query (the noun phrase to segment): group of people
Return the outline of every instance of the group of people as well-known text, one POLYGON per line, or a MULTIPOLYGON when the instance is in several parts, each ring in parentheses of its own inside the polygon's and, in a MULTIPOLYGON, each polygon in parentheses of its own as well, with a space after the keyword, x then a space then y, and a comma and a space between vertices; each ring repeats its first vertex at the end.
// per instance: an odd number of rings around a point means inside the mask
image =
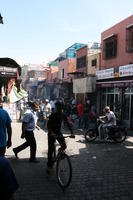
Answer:
MULTIPOLYGON (((95 108, 89 105, 91 103, 86 101, 85 107, 80 101, 77 105, 74 101, 70 110, 70 106, 67 102, 66 106, 62 102, 58 101, 54 104, 53 110, 49 105, 50 113, 47 124, 48 134, 48 155, 47 170, 48 172, 52 169, 53 165, 53 161, 52 156, 54 149, 54 144, 56 139, 57 139, 62 149, 65 150, 67 146, 66 145, 64 138, 61 131, 61 127, 62 121, 65 121, 70 131, 71 136, 74 137, 73 131, 68 119, 68 115, 70 115, 71 110, 78 113, 79 119, 79 127, 81 127, 83 118, 84 116, 84 126, 88 124, 89 115, 90 111, 95 117, 95 108)), ((14 192, 18 189, 19 185, 18 184, 14 173, 9 163, 5 157, 6 148, 12 147, 12 136, 11 119, 9 115, 6 110, 4 110, 1 102, 0 107, 0 178, 0 198, 5 199, 3 200, 10 199, 14 200, 13 196, 14 192)), ((38 119, 38 115, 37 114, 39 110, 41 105, 37 102, 30 102, 29 107, 24 114, 22 122, 22 131, 21 138, 25 139, 24 143, 12 149, 17 159, 19 152, 23 150, 29 146, 30 148, 30 157, 29 162, 33 163, 37 163, 40 161, 36 159, 36 141, 34 135, 34 131, 36 127, 39 131, 39 127, 37 123, 38 119)), ((107 107, 105 108, 106 114, 105 118, 106 122, 104 125, 105 130, 108 125, 113 123, 115 126, 116 120, 114 113, 107 107)), ((46 107, 49 103, 46 99, 46 107)))
MULTIPOLYGON (((8 148, 12 146, 12 136, 11 119, 9 115, 6 110, 3 109, 2 105, 1 103, 0 112, 0 178, 0 197, 2 197, 2 200, 6 200, 8 199, 13 200, 14 198, 13 196, 15 192, 18 188, 19 187, 14 173, 9 163, 5 157, 6 148, 8 148)), ((34 135, 34 131, 36 127, 39 130, 37 123, 38 116, 37 118, 37 112, 39 109, 39 104, 36 102, 30 102, 29 109, 27 109, 24 115, 22 123, 22 131, 21 138, 25 138, 25 142, 17 147, 13 148, 13 151, 17 159, 18 157, 18 153, 23 150, 29 146, 30 146, 30 157, 29 162, 36 163, 40 162, 36 159, 36 141, 34 135)), ((63 121, 64 119, 67 124, 70 131, 72 137, 75 137, 66 116, 62 111, 62 103, 57 101, 55 105, 56 111, 52 112, 50 116, 47 124, 48 132, 48 156, 47 169, 48 173, 52 168, 53 164, 52 156, 54 149, 55 138, 57 139, 62 149, 65 150, 67 146, 66 145, 64 138, 62 134, 61 129, 62 119, 63 121), (58 137, 54 137, 56 136, 60 136, 58 137)))
POLYGON ((71 117, 72 119, 74 115, 77 116, 78 122, 78 127, 77 125, 78 130, 88 129, 90 124, 94 122, 95 122, 96 118, 96 110, 95 105, 91 104, 90 100, 85 99, 85 103, 82 102, 82 100, 77 101, 79 102, 74 101, 74 100, 73 98, 72 102, 68 102, 64 104, 64 111, 66 114, 70 119, 71 121, 71 117))

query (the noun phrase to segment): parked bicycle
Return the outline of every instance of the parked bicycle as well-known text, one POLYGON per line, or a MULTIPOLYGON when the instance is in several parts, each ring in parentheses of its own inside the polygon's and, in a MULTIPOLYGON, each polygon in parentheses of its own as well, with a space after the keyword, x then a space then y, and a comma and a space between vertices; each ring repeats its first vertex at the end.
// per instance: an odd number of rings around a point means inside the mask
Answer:
MULTIPOLYGON (((56 164, 56 175, 58 182, 59 186, 64 190, 69 186, 72 178, 72 168, 71 161, 69 157, 66 153, 66 151, 61 148, 58 149, 58 153, 56 153, 56 143, 54 146, 53 160, 56 164)), ((75 136, 64 136, 64 138, 75 138, 75 136)), ((55 136, 56 139, 59 136, 55 136)))

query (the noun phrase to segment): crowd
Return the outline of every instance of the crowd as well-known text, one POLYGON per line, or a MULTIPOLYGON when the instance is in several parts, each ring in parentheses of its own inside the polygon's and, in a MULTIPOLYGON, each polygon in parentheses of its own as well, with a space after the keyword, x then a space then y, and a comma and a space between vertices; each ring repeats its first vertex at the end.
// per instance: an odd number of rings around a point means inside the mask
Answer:
MULTIPOLYGON (((65 100, 65 101, 62 99, 58 100, 58 101, 62 102, 63 106, 63 111, 66 115, 73 128, 82 131, 89 128, 89 125, 96 121, 96 109, 95 105, 90 102, 90 100, 86 99, 84 103, 81 101, 76 102, 75 98, 70 99, 72 100, 65 100)), ((38 101, 39 105, 39 109, 38 113, 39 121, 43 121, 45 128, 49 117, 49 115, 55 111, 55 103, 57 100, 53 101, 55 100, 51 99, 51 100, 45 99, 44 101, 42 100, 38 101)))
MULTIPOLYGON (((13 200, 15 199, 14 194, 18 188, 19 186, 16 178, 12 168, 11 167, 8 161, 5 157, 6 148, 8 148, 12 146, 12 130, 11 123, 12 121, 7 111, 3 109, 3 105, 4 104, 0 103, 0 199, 3 200, 13 200)), ((38 115, 37 114, 40 108, 40 105, 36 102, 28 102, 28 107, 25 113, 24 114, 22 121, 22 131, 21 138, 25 139, 25 142, 17 147, 13 148, 13 151, 17 159, 18 157, 18 153, 28 147, 30 147, 30 157, 29 162, 36 163, 40 162, 36 159, 36 141, 34 135, 34 131, 36 127, 39 131, 39 127, 37 123, 38 119, 38 115)), ((65 120, 67 123, 72 137, 75 137, 71 128, 64 113, 62 112, 63 108, 61 102, 56 102, 55 105, 55 109, 52 113, 52 107, 47 105, 50 103, 46 100, 46 112, 49 108, 51 113, 48 120, 48 154, 47 171, 51 170, 52 166, 52 158, 53 150, 55 139, 53 135, 54 132, 55 136, 59 136, 58 142, 63 150, 67 147, 61 131, 61 128, 62 120, 65 120)))
MULTIPOLYGON (((24 143, 12 149, 17 159, 20 151, 24 150, 25 148, 30 147, 30 156, 29 163, 36 163, 40 162, 36 158, 36 140, 34 136, 34 132, 35 128, 40 129, 38 125, 38 120, 41 120, 42 113, 46 112, 46 123, 48 131, 48 154, 47 171, 49 172, 53 166, 52 155, 53 153, 55 140, 57 139, 62 149, 65 150, 67 147, 63 136, 61 131, 62 129, 62 121, 66 124, 70 131, 71 137, 74 137, 72 123, 73 116, 77 116, 78 122, 78 130, 88 129, 90 123, 95 122, 96 118, 96 109, 94 104, 93 106, 87 98, 83 105, 82 101, 77 102, 74 98, 70 101, 65 102, 61 100, 56 100, 56 101, 45 99, 45 101, 39 100, 41 101, 30 101, 26 103, 29 106, 23 106, 20 108, 25 108, 25 112, 23 109, 23 117, 21 114, 22 122, 22 131, 21 138, 26 140, 24 143)), ((12 147, 12 130, 11 123, 12 121, 7 111, 3 109, 2 101, 0 104, 0 200, 14 200, 14 194, 19 186, 13 170, 10 165, 8 161, 5 157, 6 148, 12 147)), ((114 113, 110 109, 107 105, 105 109, 106 114, 103 120, 107 120, 103 127, 106 131, 107 126, 113 123, 115 126, 116 120, 114 113)), ((24 99, 22 103, 25 103, 24 99)))

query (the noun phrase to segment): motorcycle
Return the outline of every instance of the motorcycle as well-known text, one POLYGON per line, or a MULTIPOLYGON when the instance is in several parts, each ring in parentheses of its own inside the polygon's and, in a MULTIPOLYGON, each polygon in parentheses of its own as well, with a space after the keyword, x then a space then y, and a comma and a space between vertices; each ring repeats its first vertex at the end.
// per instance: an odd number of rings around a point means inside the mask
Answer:
MULTIPOLYGON (((126 128, 120 125, 111 125, 106 128, 106 135, 108 136, 107 138, 108 140, 112 140, 116 142, 116 143, 120 143, 124 141, 125 141, 125 140, 127 136, 127 132, 126 128)), ((98 117, 95 128, 91 128, 86 131, 85 134, 85 138, 87 142, 91 142, 96 140, 97 136, 98 137, 101 139, 105 139, 103 134, 102 131, 102 124, 104 124, 102 120, 99 118, 98 117)))

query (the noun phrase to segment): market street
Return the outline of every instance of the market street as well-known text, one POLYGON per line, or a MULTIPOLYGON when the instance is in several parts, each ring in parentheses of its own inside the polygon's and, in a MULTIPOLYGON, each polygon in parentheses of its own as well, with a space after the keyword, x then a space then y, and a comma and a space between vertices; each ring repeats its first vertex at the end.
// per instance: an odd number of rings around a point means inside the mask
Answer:
MULTIPOLYGON (((48 175, 46 172, 47 144, 47 134, 41 128, 40 131, 35 130, 35 134, 37 143, 37 159, 40 160, 40 163, 28 163, 29 155, 29 148, 23 151, 19 155, 19 159, 17 160, 14 155, 11 148, 7 150, 6 156, 10 162, 14 170, 18 180, 20 187, 16 194, 16 200, 42 200, 47 199, 53 200, 68 199, 75 200, 79 199, 86 200, 127 200, 132 200, 133 196, 133 192, 132 188, 133 182, 133 137, 128 137, 128 140, 122 144, 117 144, 109 142, 96 141, 89 145, 85 140, 82 132, 75 131, 76 136, 75 140, 70 138, 66 140, 68 146, 67 153, 71 157, 73 172, 73 177, 70 186, 66 190, 64 194, 58 184, 56 178, 55 171, 53 170, 52 174, 48 175)), ((12 147, 16 147, 24 141, 20 138, 21 132, 21 123, 13 123, 13 143, 12 147)))

